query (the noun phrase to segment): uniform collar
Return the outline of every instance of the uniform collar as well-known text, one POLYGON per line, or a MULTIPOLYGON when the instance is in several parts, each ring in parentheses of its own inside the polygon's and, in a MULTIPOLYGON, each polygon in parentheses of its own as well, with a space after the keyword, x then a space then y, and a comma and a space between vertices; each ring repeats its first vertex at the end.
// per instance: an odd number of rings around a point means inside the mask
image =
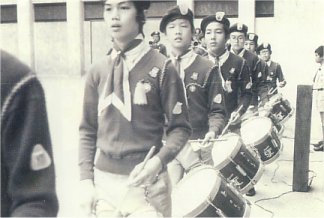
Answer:
MULTIPOLYGON (((237 55, 241 57, 243 57, 245 53, 246 49, 243 48, 237 55)), ((233 54, 236 54, 232 48, 231 51, 233 54)))
POLYGON ((217 57, 213 56, 210 52, 208 56, 210 60, 214 61, 212 62, 216 64, 216 59, 218 59, 218 65, 221 66, 226 62, 229 56, 230 52, 228 50, 224 50, 226 51, 221 55, 217 57))

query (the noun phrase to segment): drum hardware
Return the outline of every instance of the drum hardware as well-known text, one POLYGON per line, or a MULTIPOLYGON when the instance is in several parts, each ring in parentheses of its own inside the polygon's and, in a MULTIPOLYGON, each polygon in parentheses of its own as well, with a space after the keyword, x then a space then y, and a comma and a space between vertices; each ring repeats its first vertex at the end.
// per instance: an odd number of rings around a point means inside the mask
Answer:
POLYGON ((214 208, 219 216, 220 217, 226 217, 226 215, 222 212, 224 211, 222 211, 213 204, 212 199, 208 198, 207 197, 206 201, 208 204, 214 208))

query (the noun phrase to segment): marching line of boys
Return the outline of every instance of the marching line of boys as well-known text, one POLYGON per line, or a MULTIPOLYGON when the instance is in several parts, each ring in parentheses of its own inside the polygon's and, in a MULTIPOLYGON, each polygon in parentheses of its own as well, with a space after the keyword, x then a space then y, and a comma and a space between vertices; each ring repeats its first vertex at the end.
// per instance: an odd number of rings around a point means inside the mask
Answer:
POLYGON ((87 76, 85 87, 83 113, 80 129, 79 163, 84 194, 82 204, 86 214, 95 213, 96 216, 171 216, 171 186, 177 183, 188 170, 210 159, 210 150, 193 151, 188 140, 193 139, 203 139, 203 144, 209 143, 221 133, 228 119, 237 120, 253 104, 255 111, 258 104, 258 98, 263 99, 269 92, 268 65, 251 52, 243 48, 248 29, 246 25, 237 23, 231 26, 225 14, 221 12, 203 19, 201 23, 201 29, 206 41, 208 57, 197 55, 190 47, 193 34, 195 30, 193 23, 193 13, 189 8, 177 6, 169 10, 160 22, 160 31, 164 33, 171 46, 168 58, 149 46, 144 42, 143 26, 145 22, 144 11, 150 7, 150 1, 106 0, 104 6, 104 17, 112 37, 114 46, 104 58, 93 66, 87 76), (147 154, 152 147, 156 148, 153 157, 145 161, 147 154), (230 39, 231 50, 226 50, 226 41, 230 39), (97 147, 99 151, 98 158, 95 159, 97 147), (162 139, 164 134, 166 141, 163 146, 162 139))

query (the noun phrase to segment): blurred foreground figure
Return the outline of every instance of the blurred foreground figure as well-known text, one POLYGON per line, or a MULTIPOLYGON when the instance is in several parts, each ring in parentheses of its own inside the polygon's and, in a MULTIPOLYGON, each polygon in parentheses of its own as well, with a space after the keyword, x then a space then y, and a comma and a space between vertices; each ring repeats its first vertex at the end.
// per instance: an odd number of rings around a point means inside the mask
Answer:
POLYGON ((47 116, 44 93, 41 84, 29 68, 17 59, 6 52, 1 51, 1 216, 45 217, 49 216, 52 217, 57 215, 58 209, 58 203, 55 188, 55 176, 52 151, 47 116))

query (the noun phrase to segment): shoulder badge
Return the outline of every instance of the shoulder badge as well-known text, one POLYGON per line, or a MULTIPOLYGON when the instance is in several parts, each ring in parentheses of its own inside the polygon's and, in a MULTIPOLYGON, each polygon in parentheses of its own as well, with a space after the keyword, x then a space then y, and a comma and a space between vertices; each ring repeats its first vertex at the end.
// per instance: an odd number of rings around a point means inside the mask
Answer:
POLYGON ((172 111, 173 114, 178 115, 182 113, 182 103, 181 102, 177 102, 174 107, 172 111))
POLYGON ((217 94, 214 98, 214 100, 213 98, 214 103, 220 104, 222 102, 222 98, 221 94, 217 94))
POLYGON ((49 155, 42 145, 41 144, 38 144, 34 145, 31 155, 30 164, 30 168, 34 171, 36 171, 44 169, 50 166, 51 164, 51 159, 49 155))
POLYGON ((197 72, 193 72, 190 78, 193 80, 198 80, 198 73, 197 72))
POLYGON ((235 70, 235 68, 231 68, 229 72, 232 74, 234 74, 235 70))
POLYGON ((161 70, 157 67, 153 67, 149 73, 149 74, 152 78, 156 78, 158 74, 158 72, 161 70))

